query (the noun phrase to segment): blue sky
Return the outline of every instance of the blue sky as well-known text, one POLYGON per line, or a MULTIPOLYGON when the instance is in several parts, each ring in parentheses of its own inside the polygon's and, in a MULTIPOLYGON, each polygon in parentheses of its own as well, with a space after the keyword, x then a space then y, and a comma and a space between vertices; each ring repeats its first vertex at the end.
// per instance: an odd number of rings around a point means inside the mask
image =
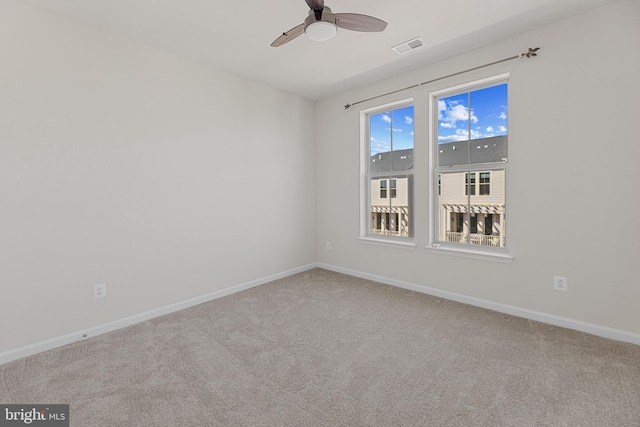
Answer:
POLYGON ((507 83, 478 90, 468 93, 438 99, 438 143, 446 143, 471 139, 476 139, 507 134, 507 83), (469 139, 469 131, 471 134, 469 139))
POLYGON ((393 150, 400 150, 414 147, 414 111, 413 106, 409 106, 403 108, 370 116, 370 143, 371 155, 383 152, 390 152, 393 145, 393 150))
MULTIPOLYGON (((470 139, 476 139, 507 134, 507 83, 478 90, 468 93, 438 99, 438 142, 442 144, 470 139), (469 124, 471 136, 469 139, 469 124)), ((370 155, 391 151, 393 145, 394 150, 414 148, 414 112, 413 105, 395 110, 381 113, 370 116, 370 155)))

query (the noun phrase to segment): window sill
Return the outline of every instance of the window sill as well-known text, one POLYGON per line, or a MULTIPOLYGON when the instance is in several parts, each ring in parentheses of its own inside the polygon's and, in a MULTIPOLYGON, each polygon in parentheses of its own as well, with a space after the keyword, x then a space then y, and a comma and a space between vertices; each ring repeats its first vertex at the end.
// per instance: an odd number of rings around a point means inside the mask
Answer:
POLYGON ((406 250, 416 250, 416 245, 411 241, 402 241, 398 240, 386 239, 367 237, 361 237, 357 239, 362 243, 373 245, 391 247, 406 250))
POLYGON ((425 247, 427 252, 461 257, 473 259, 504 263, 510 263, 513 261, 513 257, 507 253, 497 252, 481 251, 463 248, 456 248, 445 246, 438 246, 436 247, 430 246, 425 247))

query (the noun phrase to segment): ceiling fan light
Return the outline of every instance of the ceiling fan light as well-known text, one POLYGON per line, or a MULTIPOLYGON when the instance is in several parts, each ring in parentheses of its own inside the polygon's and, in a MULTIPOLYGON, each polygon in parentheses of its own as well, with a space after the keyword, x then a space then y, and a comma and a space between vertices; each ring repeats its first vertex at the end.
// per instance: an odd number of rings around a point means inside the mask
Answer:
POLYGON ((305 29, 305 33, 308 38, 314 41, 325 41, 329 40, 335 36, 337 32, 337 28, 335 24, 325 21, 315 21, 307 26, 305 29))

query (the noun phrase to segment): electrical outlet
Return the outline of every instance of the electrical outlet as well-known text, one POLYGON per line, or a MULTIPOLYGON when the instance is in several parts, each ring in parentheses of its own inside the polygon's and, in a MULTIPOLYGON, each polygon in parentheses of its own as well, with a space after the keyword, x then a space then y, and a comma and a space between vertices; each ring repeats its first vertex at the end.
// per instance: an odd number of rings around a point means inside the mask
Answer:
POLYGON ((101 283, 99 284, 94 284, 93 287, 94 299, 96 299, 106 297, 107 293, 107 284, 105 283, 101 283))
POLYGON ((561 276, 554 276, 554 290, 567 291, 568 291, 568 281, 567 277, 561 276))
POLYGON ((325 248, 326 246, 326 250, 331 250, 331 243, 330 241, 326 241, 325 248))

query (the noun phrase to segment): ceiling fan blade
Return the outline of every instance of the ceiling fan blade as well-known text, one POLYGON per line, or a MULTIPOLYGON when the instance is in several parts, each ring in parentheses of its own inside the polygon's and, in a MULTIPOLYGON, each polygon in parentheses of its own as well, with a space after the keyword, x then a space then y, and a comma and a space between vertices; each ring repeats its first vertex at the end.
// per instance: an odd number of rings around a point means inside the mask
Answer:
POLYGON ((273 47, 278 47, 298 37, 304 33, 304 23, 297 26, 284 33, 274 41, 271 45, 273 47))
POLYGON ((361 14, 349 13, 336 13, 334 15, 336 19, 336 23, 337 27, 353 31, 368 32, 381 32, 386 28, 387 24, 386 22, 377 18, 370 16, 361 14))
POLYGON ((315 11, 319 10, 323 10, 324 6, 324 0, 305 0, 310 9, 314 10, 315 11))

